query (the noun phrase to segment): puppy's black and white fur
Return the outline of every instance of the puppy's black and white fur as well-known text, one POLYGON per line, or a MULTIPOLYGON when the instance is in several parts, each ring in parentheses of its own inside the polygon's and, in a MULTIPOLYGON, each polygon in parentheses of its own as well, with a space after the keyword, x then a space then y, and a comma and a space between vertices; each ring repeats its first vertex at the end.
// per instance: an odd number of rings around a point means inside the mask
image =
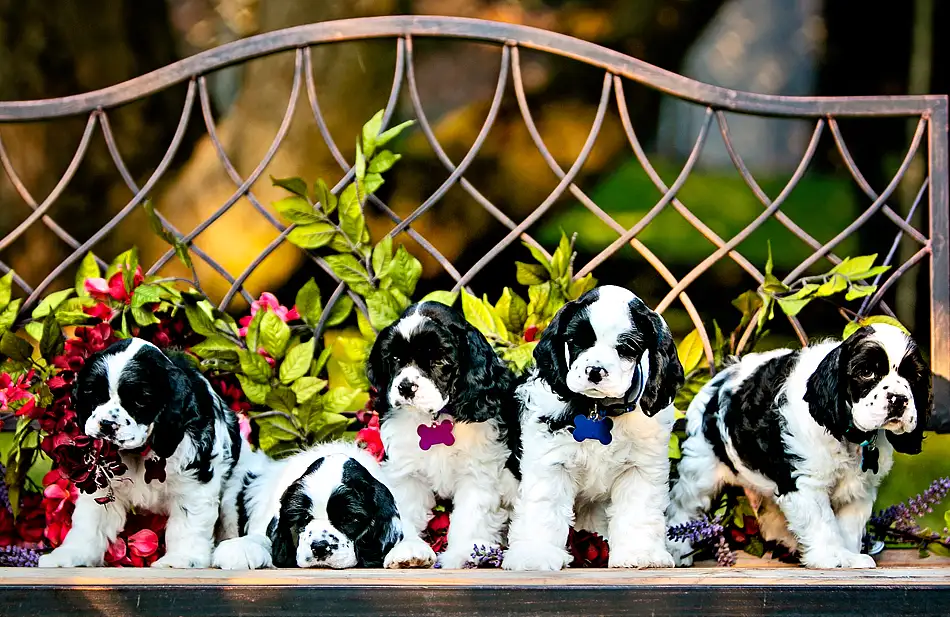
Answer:
POLYGON ((168 515, 166 531, 167 552, 152 567, 209 567, 221 500, 222 487, 240 456, 245 443, 240 435, 236 417, 187 358, 180 355, 167 356, 154 345, 136 337, 117 342, 89 358, 77 376, 75 397, 77 417, 87 436, 109 440, 117 446, 128 471, 110 481, 115 500, 101 505, 95 501, 109 490, 79 495, 72 519, 72 527, 61 546, 40 558, 40 567, 101 566, 105 552, 124 527, 128 510, 135 508, 168 515), (146 460, 165 461, 166 481, 145 482, 146 460))
POLYGON ((403 524, 404 539, 386 557, 385 566, 390 568, 431 566, 436 558, 430 546, 419 537, 427 524, 437 496, 454 500, 446 551, 439 557, 442 568, 460 568, 469 560, 474 546, 499 547, 517 486, 518 458, 517 405, 513 397, 515 377, 493 350, 483 335, 466 322, 460 311, 436 302, 424 302, 411 306, 399 320, 379 333, 369 358, 368 375, 379 396, 376 403, 386 455, 382 466, 395 496, 403 524), (439 444, 422 451, 418 429, 447 419, 453 422, 454 445, 439 444))
MULTIPOLYGON (((755 499, 761 499, 758 515, 762 536, 800 551, 802 564, 816 568, 874 568, 874 559, 861 553, 862 541, 880 483, 892 467, 894 451, 918 454, 932 403, 931 376, 916 343, 901 330, 891 325, 876 324, 861 328, 843 342, 825 342, 794 351, 786 349, 747 355, 715 376, 696 396, 687 410, 687 437, 673 490, 669 514, 670 525, 682 523, 709 509, 712 500, 724 485, 740 485, 755 499)), ((685 566, 691 562, 689 545, 675 542, 670 548, 685 566)))
POLYGON ((517 391, 522 405, 522 479, 509 533, 509 546, 502 567, 511 570, 560 570, 572 560, 565 548, 570 525, 604 534, 610 543, 609 567, 673 567, 673 560, 665 546, 664 512, 667 504, 669 475, 668 444, 674 420, 673 399, 684 378, 671 334, 664 320, 627 289, 603 285, 564 305, 544 331, 534 353, 537 369, 517 391), (596 440, 575 441, 573 434, 575 416, 590 416, 596 406, 605 410, 612 424, 608 446, 596 440))
POLYGON ((259 451, 254 453, 226 489, 226 493, 237 505, 240 537, 223 541, 215 548, 213 566, 224 569, 250 569, 276 567, 328 568, 381 567, 385 556, 402 538, 402 527, 392 494, 384 483, 379 464, 367 452, 352 444, 336 442, 319 445, 281 461, 273 461, 259 451))

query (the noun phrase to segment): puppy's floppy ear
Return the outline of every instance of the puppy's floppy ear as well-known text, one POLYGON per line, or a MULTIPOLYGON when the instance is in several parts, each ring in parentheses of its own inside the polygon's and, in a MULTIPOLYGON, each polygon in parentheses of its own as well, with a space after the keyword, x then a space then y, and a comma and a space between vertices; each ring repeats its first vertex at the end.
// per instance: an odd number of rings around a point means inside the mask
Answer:
POLYGON ((274 566, 280 568, 293 567, 297 566, 295 557, 296 549, 296 544, 293 540, 292 533, 286 521, 282 523, 281 518, 275 516, 268 525, 266 534, 271 543, 272 561, 274 566))
POLYGON ((394 326, 393 324, 380 331, 376 338, 367 361, 366 370, 368 380, 370 384, 376 391, 376 398, 374 404, 375 411, 382 417, 388 409, 388 396, 391 383, 390 365, 385 356, 391 339, 394 326))
POLYGON ((917 425, 913 431, 898 435, 890 431, 886 431, 887 438, 896 451, 906 454, 917 454, 921 452, 924 432, 928 428, 933 405, 932 382, 932 372, 924 361, 919 347, 915 344, 902 361, 898 369, 899 374, 909 382, 917 415, 917 425))
MULTIPOLYGON (((665 321, 661 316, 650 309, 645 309, 654 333, 654 346, 649 351, 649 379, 646 384, 643 395, 640 401, 640 407, 647 416, 652 416, 666 408, 673 402, 677 392, 684 382, 684 373, 672 335, 665 321)), ((631 306, 631 311, 636 310, 631 306)))
POLYGON ((454 405, 458 406, 454 413, 466 420, 476 422, 486 421, 499 415, 503 404, 502 396, 509 391, 513 375, 496 353, 483 335, 459 314, 457 322, 450 324, 450 329, 455 337, 459 363, 454 405))
POLYGON ((565 353, 566 347, 565 333, 568 326, 573 318, 582 307, 581 300, 587 297, 586 294, 579 299, 568 302, 562 306, 542 332, 541 336, 534 350, 533 355, 540 375, 551 387, 554 392, 564 401, 578 396, 567 387, 566 378, 569 371, 568 360, 565 353))
POLYGON ((828 430, 830 434, 840 440, 848 430, 851 424, 849 404, 842 390, 841 372, 842 353, 844 342, 826 355, 812 374, 808 378, 804 400, 808 404, 810 413, 815 420, 828 430))
POLYGON ((142 364, 150 382, 159 382, 163 379, 168 390, 164 396, 153 396, 154 400, 164 399, 164 405, 156 415, 150 440, 151 449, 161 457, 168 458, 173 454, 184 437, 188 423, 200 415, 199 406, 203 403, 210 405, 210 394, 206 388, 197 389, 190 373, 195 372, 194 376, 200 379, 196 369, 190 364, 182 364, 188 360, 181 359, 178 363, 173 362, 155 347, 145 346, 138 354, 136 360, 142 364))
POLYGON ((355 548, 359 567, 374 568, 382 567, 384 558, 395 545, 403 539, 401 522, 392 493, 383 483, 373 479, 375 488, 371 513, 373 517, 372 523, 365 533, 356 541, 355 548))

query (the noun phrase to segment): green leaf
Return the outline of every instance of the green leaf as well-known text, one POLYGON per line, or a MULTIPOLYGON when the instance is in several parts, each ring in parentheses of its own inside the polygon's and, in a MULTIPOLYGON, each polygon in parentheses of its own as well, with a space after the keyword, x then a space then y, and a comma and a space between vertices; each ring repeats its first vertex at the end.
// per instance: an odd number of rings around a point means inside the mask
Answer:
POLYGON ((335 274, 351 288, 355 292, 361 295, 366 296, 372 293, 375 289, 371 281, 368 273, 362 264, 351 254, 341 254, 339 255, 330 255, 325 258, 326 262, 335 274))
POLYGON ((855 299, 872 295, 877 289, 877 285, 865 285, 854 283, 852 283, 847 292, 845 297, 846 301, 851 301, 855 299))
POLYGON ((272 409, 288 413, 292 412, 296 405, 296 395, 290 388, 279 387, 271 390, 266 396, 264 404, 272 409))
POLYGON ((315 377, 319 375, 327 363, 332 354, 330 348, 324 348, 319 355, 316 360, 313 361, 310 368, 310 375, 315 377))
POLYGON ((338 198, 329 189, 322 179, 318 179, 314 186, 314 192, 316 200, 324 212, 328 215, 332 213, 338 207, 338 198))
MULTIPOLYGON (((384 110, 380 109, 362 128, 361 136, 362 140, 362 149, 366 157, 371 158, 374 153, 378 143, 378 138, 382 125, 384 110)), ((358 142, 357 147, 359 151, 360 144, 358 142)))
POLYGON ((790 297, 779 297, 775 299, 781 309, 787 316, 792 317, 796 316, 812 299, 811 297, 797 299, 790 297))
POLYGON ((550 281, 544 283, 530 286, 528 290, 529 299, 528 306, 529 321, 532 317, 537 321, 541 321, 553 315, 546 312, 549 305, 552 293, 552 286, 550 281))
POLYGON ((339 208, 340 226, 345 235, 349 238, 352 243, 359 244, 365 229, 365 222, 361 202, 357 193, 357 183, 351 183, 345 188, 341 194, 339 202, 339 208))
POLYGON ((522 242, 534 258, 544 269, 549 275, 544 279, 554 278, 553 273, 551 260, 542 252, 540 248, 526 242, 522 242))
POLYGON ((303 179, 296 177, 286 178, 280 179, 270 176, 273 185, 280 187, 298 196, 305 198, 307 197, 307 184, 303 179))
POLYGON ((240 364, 242 372, 249 378, 258 383, 268 383, 272 374, 272 370, 270 365, 264 357, 254 351, 245 351, 239 352, 240 364))
POLYGON ((330 390, 324 395, 323 400, 324 409, 329 412, 336 413, 347 411, 352 406, 354 401, 361 393, 359 390, 343 387, 337 387, 330 390))
POLYGON ((390 277, 393 282, 393 286, 403 293, 406 297, 410 298, 414 295, 417 283, 422 273, 422 263, 407 251, 404 245, 400 245, 396 251, 390 271, 390 277))
POLYGON ((339 362, 347 362, 364 363, 368 359, 371 347, 371 343, 362 337, 342 335, 336 338, 333 344, 333 355, 339 362))
POLYGON ((386 234, 383 239, 374 246, 372 254, 372 266, 374 274, 378 278, 382 278, 387 275, 388 269, 393 260, 393 245, 392 236, 386 234))
POLYGON ((68 289, 54 292, 45 297, 33 311, 32 314, 33 319, 42 319, 56 310, 64 301, 75 293, 75 288, 68 289))
MULTIPOLYGON (((80 263, 75 279, 75 289, 77 294, 84 297, 90 294, 85 288, 85 283, 86 279, 101 277, 101 271, 92 252, 89 250, 80 263)), ((2 305, 2 298, 0 298, 0 305, 2 305)))
POLYGON ((507 347, 502 350, 501 355, 504 360, 509 364, 516 373, 520 374, 533 362, 533 353, 538 341, 534 341, 527 343, 523 343, 513 347, 507 347))
POLYGON ((670 438, 668 445, 668 458, 672 460, 677 460, 681 458, 682 454, 680 446, 680 441, 679 436, 674 433, 671 433, 670 438))
POLYGON ((346 294, 340 296, 330 310, 326 323, 326 327, 332 327, 338 325, 347 319, 353 308, 354 304, 353 300, 346 294))
POLYGON ((738 329, 743 329, 751 320, 757 311, 762 307, 763 303, 761 296, 756 291, 747 291, 742 294, 732 301, 732 305, 740 311, 742 316, 738 329))
POLYGON ((452 307, 458 296, 458 292, 453 292, 441 290, 436 290, 428 294, 421 299, 420 302, 426 301, 431 302, 438 302, 452 307))
POLYGON ((355 176, 358 181, 362 181, 366 173, 366 159, 364 155, 359 140, 356 144, 355 165, 355 176))
POLYGON ((516 293, 512 291, 509 287, 505 287, 500 298, 495 306, 495 311, 501 319, 507 331, 514 333, 522 333, 528 316, 528 312, 527 303, 516 293))
POLYGON ((767 273, 764 278, 762 289, 766 292, 772 294, 777 294, 789 292, 789 287, 772 274, 771 273, 767 273))
POLYGON ((260 324, 265 312, 258 309, 258 312, 254 315, 247 328, 245 340, 248 350, 257 352, 259 348, 259 342, 260 324))
POLYGON ((307 325, 312 328, 317 325, 322 314, 322 303, 320 291, 314 279, 310 278, 300 289, 296 295, 295 304, 298 312, 307 325))
POLYGON ((39 342, 42 337, 44 328, 44 323, 40 321, 31 321, 24 326, 24 330, 35 340, 39 342))
POLYGON ((549 274, 544 266, 536 264, 529 264, 522 262, 516 262, 516 279, 519 284, 527 286, 542 284, 550 280, 549 274))
POLYGON ((287 454, 297 448, 301 435, 292 422, 283 415, 274 415, 254 419, 260 430, 260 446, 267 454, 274 458, 287 454))
POLYGON ((197 333, 207 337, 214 336, 218 334, 214 325, 214 321, 209 311, 207 311, 198 303, 193 305, 186 305, 185 310, 188 321, 192 329, 197 333))
POLYGON ((17 362, 28 362, 33 352, 33 347, 29 342, 17 336, 12 332, 5 330, 0 325, 0 329, 3 333, 0 339, 0 353, 17 362))
POLYGON ((683 368, 684 374, 689 374, 694 370, 699 368, 704 358, 704 351, 702 341, 698 329, 694 329, 681 341, 677 348, 678 357, 683 368))
POLYGON ((377 136, 375 142, 376 147, 382 147, 401 133, 405 129, 415 124, 415 120, 409 120, 387 130, 377 136))
POLYGON ((308 427, 313 439, 317 442, 321 442, 341 438, 349 421, 347 417, 337 413, 325 412, 312 416, 312 420, 308 427))
POLYGON ((320 222, 323 218, 322 214, 317 213, 309 202, 305 197, 295 195, 275 201, 273 205, 280 215, 286 220, 292 223, 300 225, 305 225, 320 222))
POLYGON ((11 270, 6 274, 0 278, 0 311, 7 306, 11 300, 12 294, 12 284, 14 272, 15 271, 11 270))
POLYGON ((492 314, 482 301, 464 290, 462 290, 461 295, 463 312, 467 321, 484 335, 489 338, 498 336, 492 314))
POLYGON ((507 328, 503 320, 489 300, 487 294, 482 297, 482 304, 491 315, 495 331, 502 340, 507 340, 509 335, 507 328))
POLYGON ((885 315, 877 315, 864 318, 857 321, 852 321, 847 324, 844 330, 843 339, 847 339, 852 334, 862 327, 874 324, 887 324, 898 328, 906 334, 910 335, 910 333, 902 323, 895 319, 885 315))
POLYGON ((377 173, 368 173, 359 185, 362 191, 362 197, 364 201, 367 195, 373 194, 386 182, 381 175, 377 173))
POLYGON ((375 339, 376 333, 366 315, 361 311, 356 311, 358 329, 362 336, 368 339, 375 339))
POLYGON ((15 321, 22 303, 23 299, 16 299, 9 303, 0 313, 0 333, 6 332, 12 326, 15 321))
POLYGON ((223 354, 237 353, 242 350, 238 344, 223 336, 215 335, 207 338, 201 342, 191 347, 190 350, 200 358, 214 358, 219 357, 223 354))
POLYGON ((844 290, 848 287, 848 281, 845 276, 838 274, 834 274, 831 278, 820 285, 818 289, 814 293, 816 297, 824 297, 829 296, 844 290))
POLYGON ((765 272, 766 278, 773 273, 773 260, 772 256, 770 240, 767 243, 767 261, 765 265, 765 272))
POLYGON ((315 350, 315 339, 312 338, 306 342, 295 346, 288 350, 286 357, 280 366, 279 375, 281 382, 285 384, 290 384, 307 374, 310 369, 315 350))
POLYGON ((94 301, 90 298, 86 297, 74 297, 66 300, 55 311, 56 316, 61 326, 67 326, 85 324, 92 318, 84 312, 82 308, 94 305, 94 301))
POLYGON ((401 154, 395 154, 388 150, 383 150, 376 155, 370 163, 368 167, 368 172, 379 174, 386 172, 401 158, 401 154))
POLYGON ((302 248, 309 249, 316 249, 330 243, 336 233, 335 229, 330 223, 318 222, 298 226, 292 229, 288 234, 287 239, 293 244, 302 248))
POLYGON ((366 391, 371 387, 366 374, 366 364, 364 360, 363 362, 339 362, 338 367, 344 378, 347 385, 352 388, 362 391, 366 391))
POLYGON ((242 374, 238 373, 236 376, 246 397, 253 403, 259 405, 264 405, 266 400, 267 394, 271 391, 271 386, 267 383, 259 383, 242 374))
POLYGON ((165 289, 156 285, 140 285, 133 293, 131 300, 131 307, 142 307, 148 304, 158 303, 162 301, 165 294, 165 289))
POLYGON ((282 358, 286 350, 287 344, 290 340, 291 332, 289 326, 273 311, 267 310, 261 321, 259 340, 261 344, 271 357, 278 360, 282 358))
POLYGON ((866 271, 852 275, 849 277, 851 281, 858 280, 863 280, 877 276, 891 269, 891 266, 887 265, 881 265, 873 267, 866 271))
MULTIPOLYGON (((556 279, 566 275, 570 266, 570 262, 573 250, 570 242, 562 231, 558 247, 552 256, 550 268, 551 277, 556 279)), ((534 248, 529 245, 529 249, 534 248)))
POLYGON ((877 256, 876 253, 872 255, 853 257, 847 257, 841 262, 832 268, 828 274, 840 274, 846 277, 851 277, 856 274, 864 273, 871 269, 877 256))
POLYGON ((296 397, 297 403, 302 404, 310 400, 327 385, 327 381, 309 376, 304 376, 299 378, 292 384, 291 389, 294 393, 296 397))
POLYGON ((152 310, 142 307, 130 307, 131 314, 136 324, 142 327, 160 323, 160 321, 154 314, 152 310))
POLYGON ((585 293, 593 289, 597 284, 597 279, 594 278, 592 274, 588 274, 581 278, 573 281, 572 281, 567 290, 567 296, 568 300, 575 300, 582 296, 585 293))
POLYGON ((378 331, 398 320, 401 313, 401 308, 398 302, 388 290, 377 290, 366 296, 366 303, 370 321, 373 328, 378 331))
POLYGON ((62 351, 65 340, 62 330, 54 315, 49 315, 43 322, 43 329, 40 340, 40 352, 44 358, 51 358, 60 354, 62 351))

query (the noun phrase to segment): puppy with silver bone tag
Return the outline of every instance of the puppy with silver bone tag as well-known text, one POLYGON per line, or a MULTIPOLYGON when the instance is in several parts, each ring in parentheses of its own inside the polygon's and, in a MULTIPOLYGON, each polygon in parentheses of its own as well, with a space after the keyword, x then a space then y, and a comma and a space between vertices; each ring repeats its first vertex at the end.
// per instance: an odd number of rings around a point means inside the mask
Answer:
POLYGON ((510 570, 560 570, 572 560, 566 548, 569 526, 601 533, 610 541, 609 567, 673 567, 673 559, 665 546, 665 509, 667 504, 669 473, 668 444, 674 420, 673 398, 685 379, 670 331, 663 319, 626 288, 603 285, 564 305, 544 330, 534 353, 536 368, 516 393, 522 407, 522 478, 509 532, 509 545, 502 566, 510 570))
POLYGON ((385 452, 383 470, 396 499, 403 526, 404 539, 385 557, 386 568, 430 567, 437 557, 421 536, 438 497, 453 500, 447 548, 438 560, 442 568, 459 568, 467 564, 475 547, 499 548, 517 486, 518 464, 518 436, 517 405, 514 399, 515 376, 493 350, 482 334, 468 323, 459 310, 437 302, 423 302, 411 306, 399 320, 379 333, 369 358, 368 377, 377 391, 376 405, 385 452))

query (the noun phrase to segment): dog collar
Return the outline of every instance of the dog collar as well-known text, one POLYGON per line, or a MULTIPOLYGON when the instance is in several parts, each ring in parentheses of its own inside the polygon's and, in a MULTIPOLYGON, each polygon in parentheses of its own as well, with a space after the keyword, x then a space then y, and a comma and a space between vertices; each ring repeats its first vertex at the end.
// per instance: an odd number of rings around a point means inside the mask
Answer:
POLYGON ((878 432, 871 432, 861 431, 851 424, 844 436, 846 440, 859 446, 861 458, 861 467, 862 471, 870 471, 876 474, 878 471, 879 452, 876 443, 878 436, 878 432))
POLYGON ((574 425, 572 434, 576 442, 581 442, 592 439, 598 441, 603 445, 609 445, 612 440, 613 418, 636 410, 645 388, 645 383, 643 365, 646 359, 645 353, 636 366, 631 386, 623 398, 614 403, 607 404, 602 400, 595 400, 588 415, 578 415, 574 417, 574 425))

